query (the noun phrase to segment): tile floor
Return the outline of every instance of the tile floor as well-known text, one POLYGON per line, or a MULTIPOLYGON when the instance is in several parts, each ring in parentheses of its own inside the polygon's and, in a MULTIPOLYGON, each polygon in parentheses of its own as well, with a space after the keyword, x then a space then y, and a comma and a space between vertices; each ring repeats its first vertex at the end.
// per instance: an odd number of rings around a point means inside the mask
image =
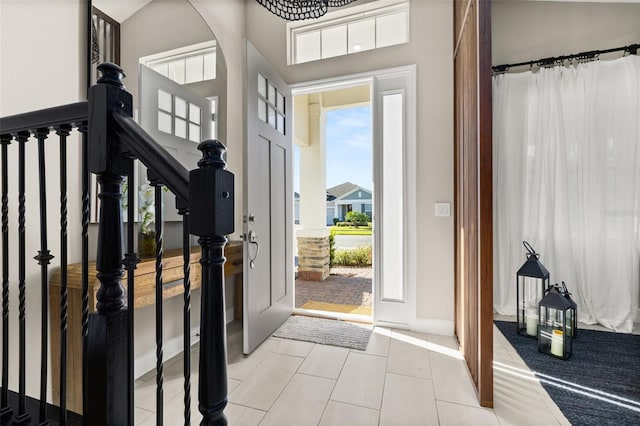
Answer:
MULTIPOLYGON (((379 328, 374 329, 366 352, 284 339, 270 338, 248 357, 241 355, 242 339, 241 324, 234 322, 228 328, 228 380, 229 402, 225 412, 231 426, 256 425, 302 426, 307 425, 335 426, 378 425, 563 425, 569 424, 538 382, 533 378, 523 362, 501 333, 494 326, 495 368, 495 410, 479 407, 471 381, 453 337, 379 328)), ((165 363, 164 392, 164 425, 183 425, 182 354, 165 363)), ((136 382, 136 425, 155 425, 155 374, 151 371, 136 382)), ((192 425, 201 419, 197 409, 197 379, 192 385, 192 425)), ((197 375, 198 348, 196 344, 191 354, 193 377, 197 375)))

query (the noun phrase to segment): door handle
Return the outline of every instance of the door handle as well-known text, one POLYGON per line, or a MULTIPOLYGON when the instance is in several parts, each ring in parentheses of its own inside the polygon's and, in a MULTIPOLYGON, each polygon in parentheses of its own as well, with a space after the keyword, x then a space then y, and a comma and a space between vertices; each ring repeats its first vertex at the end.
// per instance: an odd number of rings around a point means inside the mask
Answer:
POLYGON ((253 244, 256 248, 254 256, 251 256, 250 249, 248 250, 249 252, 249 267, 254 269, 255 265, 255 261, 258 256, 260 248, 255 231, 251 230, 250 230, 247 237, 247 241, 249 242, 249 248, 253 244))

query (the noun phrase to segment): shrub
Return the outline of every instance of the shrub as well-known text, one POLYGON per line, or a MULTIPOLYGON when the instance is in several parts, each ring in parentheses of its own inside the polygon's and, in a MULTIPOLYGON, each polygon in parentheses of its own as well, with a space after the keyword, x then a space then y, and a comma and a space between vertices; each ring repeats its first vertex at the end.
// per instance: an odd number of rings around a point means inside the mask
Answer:
POLYGON ((355 211, 352 211, 348 212, 345 218, 345 222, 350 222, 354 227, 361 226, 367 226, 369 220, 368 216, 364 213, 355 211))
POLYGON ((340 220, 339 218, 335 217, 333 219, 333 224, 336 225, 340 220))
POLYGON ((346 266, 370 266, 372 263, 372 247, 359 247, 355 249, 345 249, 336 251, 334 257, 333 265, 346 266))
POLYGON ((335 261, 336 250, 335 247, 335 231, 331 230, 333 231, 330 231, 329 239, 330 261, 330 267, 334 265, 335 261))

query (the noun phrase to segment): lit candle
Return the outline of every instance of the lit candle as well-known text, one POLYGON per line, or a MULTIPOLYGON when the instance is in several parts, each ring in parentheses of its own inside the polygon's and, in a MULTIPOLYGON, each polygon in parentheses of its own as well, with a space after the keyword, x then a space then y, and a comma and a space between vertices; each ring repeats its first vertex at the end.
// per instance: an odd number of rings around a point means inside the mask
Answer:
POLYGON ((537 309, 534 307, 527 307, 525 312, 526 330, 527 334, 531 336, 537 336, 537 330, 538 322, 537 309))
POLYGON ((552 332, 551 350, 551 354, 555 355, 559 357, 563 357, 563 330, 554 329, 552 332))

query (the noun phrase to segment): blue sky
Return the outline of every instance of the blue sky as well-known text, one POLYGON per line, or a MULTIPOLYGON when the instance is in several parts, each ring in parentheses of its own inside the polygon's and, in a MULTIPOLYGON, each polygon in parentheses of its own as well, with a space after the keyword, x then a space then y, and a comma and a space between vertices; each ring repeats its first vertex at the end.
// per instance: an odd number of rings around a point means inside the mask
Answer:
MULTIPOLYGON (((328 111, 326 115, 326 145, 327 163, 326 184, 327 188, 349 181, 372 190, 372 149, 371 110, 369 105, 355 108, 341 109, 328 111)), ((296 147, 294 162, 294 190, 299 193, 299 148, 296 147)))

